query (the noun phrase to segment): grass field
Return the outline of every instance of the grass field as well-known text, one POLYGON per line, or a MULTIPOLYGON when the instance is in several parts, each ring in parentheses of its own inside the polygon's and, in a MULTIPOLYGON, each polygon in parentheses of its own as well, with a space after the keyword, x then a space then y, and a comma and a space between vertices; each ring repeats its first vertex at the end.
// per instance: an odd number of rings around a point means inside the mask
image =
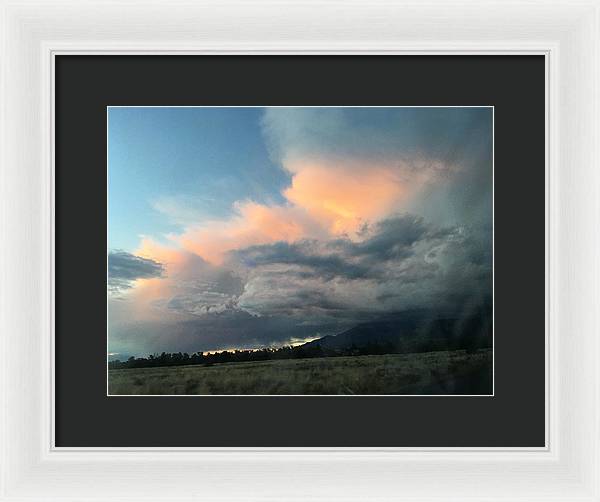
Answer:
POLYGON ((462 350, 399 355, 395 354, 282 360, 225 364, 109 370, 108 381, 110 395, 136 394, 141 395, 171 394, 210 395, 230 395, 361 394, 492 394, 492 352, 490 348, 469 354, 462 350))

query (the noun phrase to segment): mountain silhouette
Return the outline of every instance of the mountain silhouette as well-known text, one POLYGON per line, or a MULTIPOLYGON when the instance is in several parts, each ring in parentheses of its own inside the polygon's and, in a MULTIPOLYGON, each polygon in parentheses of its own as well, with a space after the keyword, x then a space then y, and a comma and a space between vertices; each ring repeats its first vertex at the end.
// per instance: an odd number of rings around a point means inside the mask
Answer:
POLYGON ((480 309, 466 316, 445 316, 440 318, 424 313, 399 315, 393 318, 362 323, 337 335, 329 335, 299 346, 307 350, 321 350, 326 353, 343 353, 355 351, 362 353, 408 353, 429 351, 462 349, 473 350, 492 346, 493 326, 491 311, 480 309))

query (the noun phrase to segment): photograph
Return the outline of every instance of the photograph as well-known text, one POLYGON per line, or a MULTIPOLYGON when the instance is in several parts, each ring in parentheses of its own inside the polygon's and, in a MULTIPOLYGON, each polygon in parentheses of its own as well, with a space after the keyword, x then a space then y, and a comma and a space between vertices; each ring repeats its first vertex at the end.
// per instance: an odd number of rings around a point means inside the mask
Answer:
POLYGON ((494 395, 494 106, 107 106, 107 396, 124 396, 489 396, 494 395))

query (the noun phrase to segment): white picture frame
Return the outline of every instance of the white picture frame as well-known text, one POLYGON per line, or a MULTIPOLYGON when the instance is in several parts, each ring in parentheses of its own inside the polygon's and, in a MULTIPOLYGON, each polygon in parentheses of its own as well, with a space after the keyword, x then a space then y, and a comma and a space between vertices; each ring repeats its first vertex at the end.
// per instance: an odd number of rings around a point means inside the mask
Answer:
POLYGON ((596 0, 572 2, 418 1, 345 2, 336 0, 272 1, 205 0, 193 2, 159 0, 114 2, 59 0, 46 2, 10 1, 1 2, 0 117, 0 360, 1 376, 0 399, 0 500, 300 500, 423 500, 600 501, 600 224, 600 3, 596 0), (63 53, 258 54, 339 53, 350 54, 544 54, 547 62, 546 180, 546 251, 546 344, 546 446, 542 448, 439 449, 397 448, 289 448, 285 449, 167 448, 59 448, 54 445, 53 422, 54 248, 53 59, 63 53))

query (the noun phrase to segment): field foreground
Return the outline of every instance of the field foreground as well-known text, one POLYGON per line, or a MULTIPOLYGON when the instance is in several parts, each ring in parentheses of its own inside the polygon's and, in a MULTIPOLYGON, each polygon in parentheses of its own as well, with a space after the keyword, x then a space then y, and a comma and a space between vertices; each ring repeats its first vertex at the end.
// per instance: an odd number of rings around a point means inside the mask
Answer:
POLYGON ((350 395, 383 394, 492 394, 492 349, 483 349, 469 355, 463 350, 407 354, 374 355, 280 360, 219 364, 109 370, 108 381, 109 395, 292 395, 345 394, 350 395))

